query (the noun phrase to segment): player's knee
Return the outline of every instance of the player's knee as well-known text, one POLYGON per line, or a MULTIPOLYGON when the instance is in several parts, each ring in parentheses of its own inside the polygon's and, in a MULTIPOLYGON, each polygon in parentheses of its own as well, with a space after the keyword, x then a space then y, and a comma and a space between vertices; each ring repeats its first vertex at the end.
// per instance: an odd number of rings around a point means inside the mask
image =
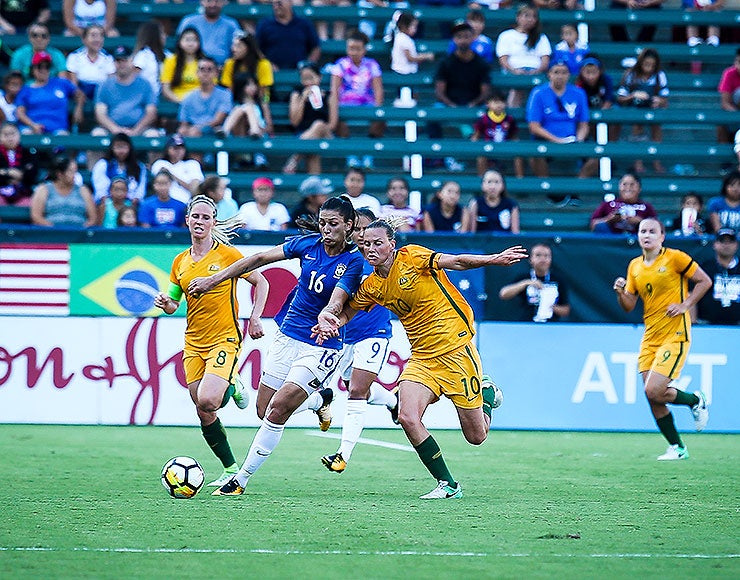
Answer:
POLYGON ((463 431, 464 436, 467 442, 473 445, 478 446, 485 442, 487 438, 487 432, 482 429, 471 430, 463 431))
POLYGON ((204 397, 199 397, 197 403, 198 408, 202 411, 208 413, 212 413, 216 411, 220 408, 221 403, 221 399, 215 397, 208 396, 204 397))
POLYGON ((400 407, 399 410, 398 421, 402 428, 407 432, 416 428, 421 425, 421 417, 415 414, 403 411, 403 407, 400 407))

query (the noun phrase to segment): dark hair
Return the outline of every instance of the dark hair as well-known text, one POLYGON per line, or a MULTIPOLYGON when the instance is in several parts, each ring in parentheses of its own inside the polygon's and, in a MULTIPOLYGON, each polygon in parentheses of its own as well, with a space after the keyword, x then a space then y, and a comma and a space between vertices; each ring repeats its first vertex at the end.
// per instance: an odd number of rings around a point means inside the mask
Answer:
POLYGON ((297 69, 300 71, 306 68, 310 69, 317 75, 321 76, 321 70, 318 64, 310 60, 303 60, 297 63, 297 69))
MULTIPOLYGON (((324 210, 329 211, 335 211, 340 214, 344 221, 352 223, 352 231, 357 220, 357 214, 348 195, 344 194, 327 199, 319 208, 319 213, 324 210)), ((304 215, 296 219, 295 223, 302 229, 313 232, 319 232, 318 220, 316 216, 310 215, 304 215)))
POLYGON ((83 29, 82 39, 85 39, 92 30, 97 28, 103 32, 103 36, 105 36, 105 27, 99 24, 90 24, 83 29))
POLYGON ((256 77, 257 75, 257 65, 260 60, 265 58, 259 48, 256 39, 253 33, 235 37, 235 40, 244 44, 247 49, 246 55, 239 59, 234 59, 234 64, 232 72, 232 86, 237 75, 241 73, 249 73, 256 77))
POLYGON ((198 62, 203 61, 209 62, 210 63, 216 67, 216 71, 218 72, 219 66, 215 59, 207 55, 202 55, 198 60, 198 62))
POLYGON ((518 6, 516 13, 517 17, 524 12, 528 10, 533 12, 536 18, 536 22, 534 26, 527 34, 527 39, 525 43, 528 49, 534 49, 542 35, 542 24, 539 15, 539 10, 533 5, 523 3, 518 6))
POLYGON ((371 223, 377 219, 377 217, 371 209, 367 207, 363 207, 355 209, 356 218, 364 217, 368 219, 371 223))
POLYGON ((369 42, 369 37, 363 32, 359 30, 354 29, 348 33, 346 39, 348 41, 352 40, 353 41, 358 41, 363 43, 363 45, 367 45, 369 42))
POLYGON ((487 98, 486 102, 494 100, 506 103, 506 97, 500 90, 496 89, 492 89, 487 98))
POLYGON ((408 12, 404 12, 399 15, 396 23, 396 27, 400 30, 408 28, 413 22, 419 19, 412 13, 408 12))
POLYGON ((403 177, 399 176, 394 176, 387 181, 386 187, 386 191, 390 188, 392 183, 395 182, 402 182, 407 191, 410 191, 410 185, 407 179, 403 177))
POLYGON ((237 75, 233 78, 232 89, 232 96, 234 103, 242 103, 244 98, 244 90, 246 86, 253 83, 257 84, 256 78, 250 73, 245 72, 237 75))
POLYGON ((25 82, 25 78, 21 72, 16 70, 12 70, 3 76, 2 82, 2 86, 4 87, 11 81, 9 80, 18 79, 25 82))
POLYGON ((466 20, 476 21, 486 23, 485 15, 483 11, 479 9, 470 9, 466 15, 466 20))
POLYGON ((222 178, 217 175, 211 175, 206 177, 202 183, 198 187, 197 194, 199 195, 208 196, 215 191, 218 187, 220 183, 222 178))
POLYGON ((51 161, 48 173, 48 178, 51 182, 57 180, 59 176, 68 170, 73 161, 71 157, 64 155, 57 155, 51 161))
POLYGON ((198 30, 193 27, 185 27, 177 37, 175 55, 175 66, 172 79, 170 84, 172 88, 178 87, 182 82, 183 73, 186 63, 186 57, 185 53, 180 46, 180 42, 183 36, 187 33, 193 33, 198 37, 199 47, 195 55, 196 62, 205 56, 202 50, 202 40, 198 30))
POLYGON ((642 186, 642 182, 640 176, 635 172, 631 171, 627 171, 620 177, 619 181, 625 177, 627 176, 631 176, 637 183, 640 187, 642 186))
POLYGON ((690 191, 686 193, 681 197, 681 204, 685 203, 687 199, 692 197, 696 199, 701 207, 703 207, 703 196, 694 191, 690 191))
POLYGON ((126 143, 129 147, 129 152, 124 160, 127 176, 131 177, 139 181, 141 176, 141 168, 138 162, 135 150, 132 142, 129 136, 124 133, 117 133, 112 138, 109 146, 104 158, 109 162, 114 161, 113 146, 115 142, 120 142, 126 143))
POLYGON ((721 197, 726 197, 727 193, 727 188, 731 182, 740 181, 740 171, 734 170, 727 174, 724 178, 722 182, 720 193, 721 197))
POLYGON ((153 19, 141 24, 138 29, 133 53, 135 54, 147 47, 155 54, 157 61, 161 63, 165 59, 164 47, 161 36, 161 32, 162 26, 159 21, 153 19))
POLYGON ((640 52, 632 69, 633 75, 642 76, 646 74, 643 69, 645 60, 649 58, 654 58, 656 65, 655 70, 653 74, 657 74, 661 69, 661 61, 658 52, 652 48, 645 48, 640 52))
POLYGON ((116 223, 119 227, 123 226, 122 220, 122 216, 125 211, 129 210, 133 212, 136 219, 136 225, 139 226, 138 214, 135 208, 131 205, 126 205, 120 209, 117 214, 116 223))
POLYGON ((501 198, 504 198, 508 196, 506 178, 503 172, 497 169, 487 169, 484 173, 482 177, 485 177, 486 174, 491 172, 496 173, 500 176, 503 185, 503 189, 500 195, 501 198))
POLYGON ((360 174, 365 180, 366 176, 365 172, 362 168, 358 167, 349 167, 345 172, 344 176, 345 178, 352 173, 355 173, 360 174))

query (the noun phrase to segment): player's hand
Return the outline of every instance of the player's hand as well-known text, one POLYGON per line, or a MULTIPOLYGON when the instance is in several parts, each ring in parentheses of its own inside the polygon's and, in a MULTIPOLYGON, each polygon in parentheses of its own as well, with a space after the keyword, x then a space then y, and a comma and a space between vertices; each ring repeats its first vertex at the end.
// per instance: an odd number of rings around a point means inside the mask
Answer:
POLYGON ((494 255, 492 264, 497 265, 511 265, 529 257, 527 251, 522 245, 517 245, 506 249, 500 253, 494 255))
POLYGON ((252 339, 256 339, 260 338, 264 336, 264 332, 262 323, 260 317, 251 317, 248 322, 248 334, 252 339))
POLYGON ((312 327, 312 331, 311 338, 315 338, 318 345, 322 345, 325 340, 339 335, 339 330, 340 322, 338 317, 333 314, 323 310, 318 315, 317 324, 312 327))
POLYGON ((155 296, 154 301, 154 306, 163 310, 164 310, 168 302, 168 297, 164 293, 160 292, 155 296))
POLYGON ((676 304, 669 304, 666 312, 668 316, 672 318, 681 315, 687 311, 687 308, 682 303, 676 304))
POLYGON ((618 293, 624 293, 625 291, 626 283, 626 279, 622 277, 619 277, 615 279, 613 286, 614 291, 618 293))
POLYGON ((192 280, 188 286, 188 293, 196 297, 213 289, 216 285, 213 281, 212 277, 199 277, 192 280))

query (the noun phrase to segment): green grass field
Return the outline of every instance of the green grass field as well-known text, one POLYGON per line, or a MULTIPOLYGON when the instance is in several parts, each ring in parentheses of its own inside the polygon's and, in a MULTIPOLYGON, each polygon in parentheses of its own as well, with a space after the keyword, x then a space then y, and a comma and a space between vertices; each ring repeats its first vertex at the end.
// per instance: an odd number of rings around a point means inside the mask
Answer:
MULTIPOLYGON (((291 429, 241 497, 211 497, 206 488, 191 500, 171 500, 159 483, 160 468, 171 455, 192 455, 201 462, 210 478, 221 470, 195 428, 34 426, 0 425, 0 455, 3 459, 0 543, 0 578, 290 578, 583 578, 740 578, 740 436, 690 434, 685 438, 692 455, 689 461, 658 463, 654 458, 665 449, 659 434, 494 432, 487 443, 477 448, 467 445, 458 431, 435 432, 454 475, 461 480, 466 495, 462 500, 422 501, 417 498, 435 485, 413 452, 367 444, 358 445, 349 468, 341 475, 329 473, 319 462, 320 455, 336 451, 337 440, 316 437, 318 431, 291 429)), ((243 457, 255 430, 231 428, 230 439, 239 459, 243 457)), ((367 430, 364 437, 405 445, 401 430, 367 430)))

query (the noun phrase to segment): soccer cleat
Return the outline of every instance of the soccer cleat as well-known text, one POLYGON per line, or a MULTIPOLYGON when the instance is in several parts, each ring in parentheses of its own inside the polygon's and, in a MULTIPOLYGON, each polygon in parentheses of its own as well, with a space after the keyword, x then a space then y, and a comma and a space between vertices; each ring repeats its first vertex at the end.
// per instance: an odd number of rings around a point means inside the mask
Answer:
POLYGON ((340 452, 335 454, 325 456, 321 458, 322 464, 329 470, 333 472, 340 473, 344 471, 347 465, 340 452))
POLYGON ((447 481, 441 480, 436 488, 424 495, 420 496, 420 499, 458 499, 463 497, 463 491, 458 481, 455 487, 451 487, 447 481))
POLYGON ((241 378, 238 373, 233 376, 233 385, 235 389, 232 398, 239 409, 243 409, 247 408, 249 401, 249 393, 241 378))
POLYGON ((211 495, 218 496, 236 496, 244 494, 244 488, 237 482, 236 478, 232 477, 225 483, 220 487, 213 491, 211 495))
POLYGON ((699 399, 698 403, 690 408, 694 419, 696 431, 702 431, 708 422, 709 414, 705 395, 700 391, 695 391, 694 393, 699 399))
POLYGON ((207 487, 220 487, 230 480, 238 471, 238 468, 236 464, 231 466, 224 469, 222 473, 218 478, 211 482, 206 484, 207 487))
POLYGON ((399 424, 399 420, 398 416, 400 403, 398 393, 398 387, 395 387, 392 392, 395 395, 396 403, 393 408, 388 408, 389 412, 390 412, 393 423, 397 425, 399 424))
POLYGON ((329 388, 325 388, 320 391, 323 401, 322 407, 314 411, 318 417, 320 429, 322 431, 326 431, 331 427, 332 417, 330 407, 333 397, 333 391, 329 388))
POLYGON ((688 459, 689 455, 688 451, 686 447, 681 447, 677 444, 673 444, 668 447, 665 453, 657 458, 660 461, 671 461, 675 460, 688 459))
POLYGON ((493 397, 491 403, 491 409, 497 409, 502 405, 504 396, 502 390, 495 384, 490 376, 485 374, 480 378, 482 379, 481 383, 482 389, 491 388, 493 389, 493 397))

